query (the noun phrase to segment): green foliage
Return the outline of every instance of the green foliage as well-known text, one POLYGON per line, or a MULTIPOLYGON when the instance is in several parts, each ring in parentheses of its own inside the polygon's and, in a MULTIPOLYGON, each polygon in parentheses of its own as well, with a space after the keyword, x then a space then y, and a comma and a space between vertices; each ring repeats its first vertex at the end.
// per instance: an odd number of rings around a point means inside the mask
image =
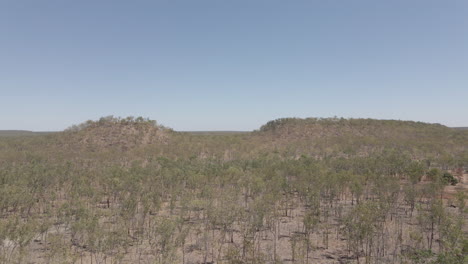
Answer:
POLYGON ((125 118, 115 117, 111 115, 111 116, 102 117, 96 121, 89 120, 83 123, 76 125, 74 125, 66 129, 66 131, 77 131, 98 126, 107 126, 116 124, 127 125, 150 125, 154 127, 161 127, 163 126, 158 126, 157 122, 148 118, 138 117, 129 116, 125 118))
POLYGON ((468 258, 466 255, 450 253, 443 253, 438 255, 436 260, 433 261, 434 264, 466 264, 468 260, 468 258))
POLYGON ((410 250, 409 252, 405 252, 405 257, 407 257, 411 264, 429 264, 434 257, 435 254, 432 251, 428 250, 410 250))
POLYGON ((412 184, 416 184, 416 183, 420 182, 425 170, 424 165, 418 162, 413 161, 413 162, 410 163, 405 172, 409 179, 412 184))
POLYGON ((458 181, 452 174, 448 172, 445 172, 442 174, 442 178, 443 180, 446 184, 455 185, 459 182, 458 181))
POLYGON ((426 174, 430 180, 435 181, 439 180, 439 179, 442 175, 442 173, 440 169, 436 168, 433 168, 429 170, 426 174))

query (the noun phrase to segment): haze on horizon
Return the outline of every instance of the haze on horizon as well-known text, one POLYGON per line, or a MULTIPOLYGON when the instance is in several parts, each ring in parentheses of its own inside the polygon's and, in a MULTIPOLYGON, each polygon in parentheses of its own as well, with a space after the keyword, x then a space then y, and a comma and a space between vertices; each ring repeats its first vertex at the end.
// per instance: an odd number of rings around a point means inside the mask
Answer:
POLYGON ((453 127, 468 126, 468 1, 409 1, 294 1, 192 1, 70 1, 45 0, 41 1, 0 1, 0 112, 0 130, 15 129, 42 131, 62 130, 74 124, 108 115, 148 117, 176 130, 253 130, 270 120, 282 117, 342 117, 411 120, 442 124, 453 127))

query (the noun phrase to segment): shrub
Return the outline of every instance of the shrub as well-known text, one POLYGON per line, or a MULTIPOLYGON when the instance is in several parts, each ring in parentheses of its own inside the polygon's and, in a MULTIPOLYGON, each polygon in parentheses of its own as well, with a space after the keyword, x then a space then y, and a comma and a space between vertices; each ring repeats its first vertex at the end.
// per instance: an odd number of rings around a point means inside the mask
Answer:
POLYGON ((456 185, 458 182, 458 181, 452 174, 448 172, 444 172, 442 176, 443 179, 446 184, 456 185))

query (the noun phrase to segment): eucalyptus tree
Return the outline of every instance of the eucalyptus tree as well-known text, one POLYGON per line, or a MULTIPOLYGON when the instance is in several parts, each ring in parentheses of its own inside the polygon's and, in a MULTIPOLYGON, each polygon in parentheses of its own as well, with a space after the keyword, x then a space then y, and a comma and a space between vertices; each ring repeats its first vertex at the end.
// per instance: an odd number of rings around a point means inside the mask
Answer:
POLYGON ((305 238, 306 250, 306 260, 309 264, 309 255, 311 248, 312 244, 311 237, 312 233, 316 231, 319 226, 320 222, 321 213, 320 208, 320 195, 317 191, 315 192, 310 192, 307 198, 306 208, 306 212, 303 218, 303 222, 305 238))
POLYGON ((24 260, 28 252, 27 247, 32 240, 38 233, 38 220, 33 218, 23 219, 19 216, 18 216, 8 218, 2 222, 0 227, 2 242, 2 256, 0 260, 5 261, 2 263, 22 263, 24 260))
POLYGON ((381 228, 380 223, 382 216, 382 211, 377 202, 368 201, 368 202, 357 204, 343 220, 344 228, 344 232, 347 238, 348 246, 349 251, 353 252, 357 262, 360 263, 360 256, 361 251, 364 251, 365 257, 365 262, 369 263, 371 260, 374 242, 374 237, 379 228, 381 228))
POLYGON ((414 161, 407 166, 405 170, 405 174, 406 174, 410 183, 414 185, 421 181, 421 179, 424 174, 425 170, 424 165, 418 162, 414 161))
POLYGON ((150 230, 149 229, 150 235, 149 243, 152 250, 156 257, 156 263, 166 264, 167 263, 175 263, 177 259, 176 251, 177 243, 177 238, 176 234, 177 228, 177 224, 174 219, 166 218, 161 218, 155 226, 150 230))

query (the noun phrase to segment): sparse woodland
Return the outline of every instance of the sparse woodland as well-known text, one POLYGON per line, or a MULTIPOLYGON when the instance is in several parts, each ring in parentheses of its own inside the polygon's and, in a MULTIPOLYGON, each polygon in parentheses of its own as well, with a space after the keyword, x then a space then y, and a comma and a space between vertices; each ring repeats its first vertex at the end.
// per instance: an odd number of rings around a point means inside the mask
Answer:
POLYGON ((248 133, 194 133, 173 131, 145 118, 122 118, 106 117, 96 121, 89 121, 58 133, 0 137, 0 263, 159 263, 163 264, 218 263, 240 264, 283 263, 435 263, 468 263, 468 210, 466 204, 468 196, 468 130, 456 130, 440 125, 415 122, 362 119, 281 119, 269 122, 256 131, 248 133))

